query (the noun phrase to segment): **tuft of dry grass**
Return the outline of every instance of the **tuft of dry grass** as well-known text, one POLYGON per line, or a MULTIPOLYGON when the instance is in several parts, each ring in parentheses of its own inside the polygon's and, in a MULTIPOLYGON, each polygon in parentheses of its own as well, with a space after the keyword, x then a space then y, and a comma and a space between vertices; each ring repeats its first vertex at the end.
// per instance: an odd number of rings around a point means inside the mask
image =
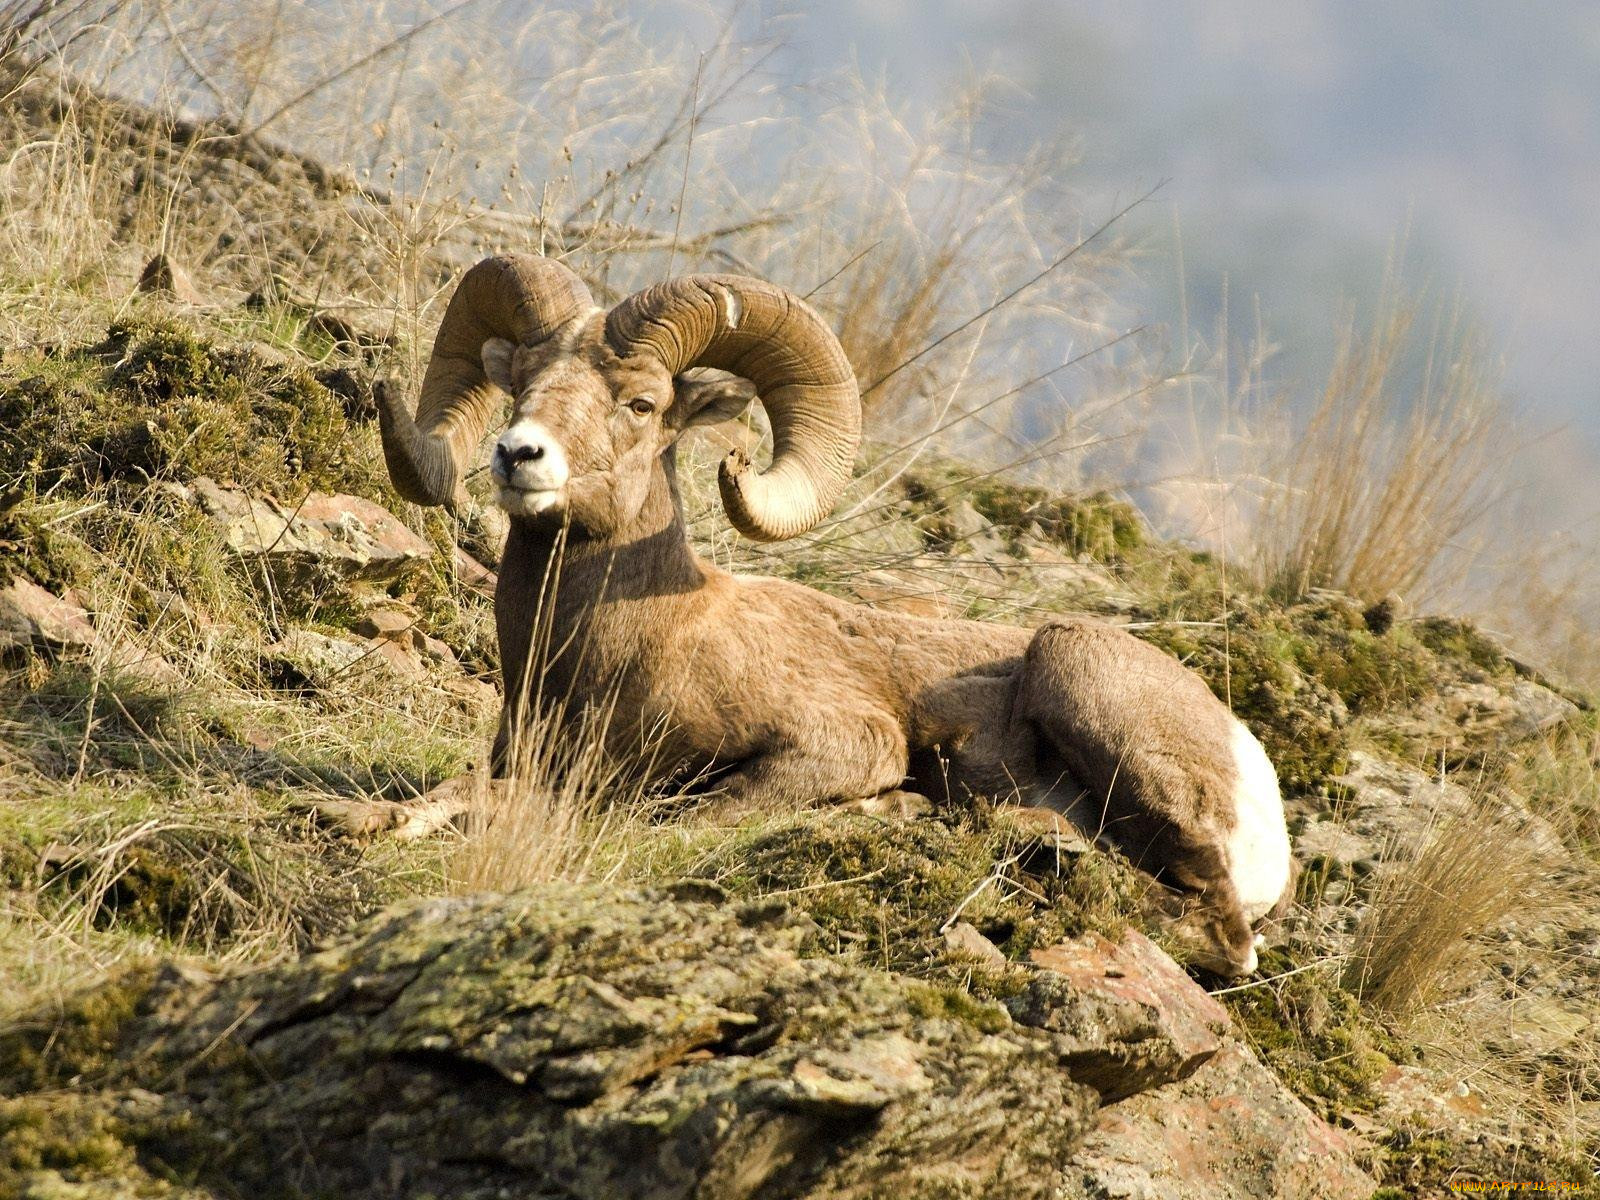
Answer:
POLYGON ((1545 904, 1554 897, 1548 879, 1549 847, 1541 847, 1523 819, 1489 797, 1479 797, 1469 809, 1440 819, 1411 859, 1391 865, 1375 886, 1354 934, 1343 983, 1367 1004, 1393 1014, 1412 1012, 1437 998, 1470 956, 1473 938, 1513 915, 1545 904))
POLYGON ((552 882, 580 882, 615 878, 629 866, 629 846, 661 803, 649 790, 637 765, 624 763, 607 750, 605 738, 610 712, 587 708, 570 724, 554 708, 533 713, 525 708, 508 750, 504 778, 491 778, 486 768, 471 776, 465 810, 466 837, 446 861, 447 884, 456 892, 506 892, 552 882))
POLYGON ((1502 471, 1509 438, 1509 409, 1480 338, 1464 330, 1458 317, 1441 321, 1429 336, 1420 365, 1414 361, 1418 302, 1403 298, 1391 278, 1370 328, 1362 334, 1350 323, 1343 330, 1332 370, 1307 420, 1284 444, 1253 527, 1259 569, 1266 589, 1289 602, 1302 598, 1313 588, 1336 588, 1372 602, 1392 593, 1415 599, 1457 581, 1472 559, 1463 544, 1507 486, 1502 471))

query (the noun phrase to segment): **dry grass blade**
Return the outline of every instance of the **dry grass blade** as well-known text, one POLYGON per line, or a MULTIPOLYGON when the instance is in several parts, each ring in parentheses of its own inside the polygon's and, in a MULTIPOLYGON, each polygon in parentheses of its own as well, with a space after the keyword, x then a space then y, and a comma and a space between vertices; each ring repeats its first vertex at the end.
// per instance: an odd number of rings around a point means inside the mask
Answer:
POLYGON ((1412 1011, 1437 998, 1470 953, 1471 939, 1512 915, 1550 900, 1547 876, 1548 847, 1542 847, 1524 821, 1485 796, 1463 812, 1441 819, 1410 861, 1395 864, 1378 884, 1356 931, 1343 983, 1368 1003, 1392 1014, 1412 1011))
POLYGON ((1099 239, 1136 208, 1151 198, 1162 185, 1158 186, 1122 208, 1022 283, 1013 287, 997 299, 930 341, 920 349, 896 364, 861 389, 864 400, 901 372, 918 362, 947 342, 1011 303, 1071 261, 1090 245, 1099 239))

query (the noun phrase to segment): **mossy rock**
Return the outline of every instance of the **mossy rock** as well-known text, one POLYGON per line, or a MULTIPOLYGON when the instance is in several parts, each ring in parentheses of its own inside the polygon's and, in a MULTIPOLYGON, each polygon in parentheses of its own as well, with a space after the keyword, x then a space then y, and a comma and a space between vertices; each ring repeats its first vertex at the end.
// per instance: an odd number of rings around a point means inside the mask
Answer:
POLYGON ((93 573, 93 557, 80 542, 61 531, 30 501, 23 489, 19 488, 0 498, 0 587, 4 587, 17 577, 27 578, 58 595, 84 582, 93 573))
MULTIPOLYGON (((64 1024, 56 1014, 22 1034, 0 1032, 0 1071, 34 1113, 50 1099, 36 1092, 71 1080, 91 1109, 73 1118, 83 1144, 48 1148, 70 1170, 150 1169, 233 1196, 567 1195, 659 1200, 690 1195, 828 1200, 870 1196, 1047 1198, 1098 1105, 1093 1089, 1071 1082, 1055 1034, 1014 1025, 1003 1010, 832 956, 804 954, 815 927, 779 903, 737 904, 704 883, 637 893, 550 887, 521 895, 418 902, 391 911, 319 954, 217 982, 168 970, 154 984, 75 1004, 109 1006, 105 1017, 64 1024)), ((29 1168, 47 1151, 22 1139, 14 1157, 29 1168)))
POLYGON ((1382 714, 1410 710, 1455 680, 1510 679, 1514 671, 1501 651, 1466 622, 1433 620, 1395 624, 1378 633, 1368 626, 1356 601, 1333 594, 1284 609, 1249 595, 1235 598, 1228 623, 1155 623, 1136 632, 1169 651, 1196 670, 1264 742, 1288 790, 1313 791, 1344 770, 1355 726, 1360 723, 1367 739, 1382 735, 1382 714))
POLYGON ((1018 982, 1007 970, 987 970, 948 950, 941 929, 958 918, 972 925, 1014 962, 1025 959, 1030 950, 1091 930, 1114 937, 1131 921, 1138 922, 1148 882, 1115 854, 1027 855, 1017 835, 976 815, 967 819, 902 821, 847 814, 811 814, 776 827, 753 831, 724 846, 696 867, 741 895, 778 897, 804 909, 822 930, 819 944, 831 953, 848 953, 880 966, 941 981, 954 981, 986 998, 1013 992, 1018 982))
POLYGON ((977 483, 966 494, 974 508, 1014 542, 1027 532, 1054 544, 1072 556, 1112 563, 1143 547, 1148 540, 1144 523, 1134 506, 1101 490, 1084 496, 1060 496, 1041 487, 990 479, 977 483))
POLYGON ((921 466, 901 478, 900 485, 912 519, 932 545, 949 545, 961 539, 948 514, 958 502, 968 503, 1014 553, 1021 551, 1026 540, 1052 544, 1070 556, 1115 563, 1146 545, 1149 536, 1136 507, 1101 490, 1085 495, 1063 495, 1038 486, 987 473, 972 477, 972 472, 953 463, 934 463, 921 466))
POLYGON ((1470 621, 1445 618, 1426 618, 1413 623, 1415 638, 1433 654, 1458 666, 1471 665, 1490 678, 1506 678, 1515 673, 1515 668, 1503 649, 1470 621))
POLYGON ((152 477, 181 481, 205 475, 288 501, 310 489, 354 491, 380 499, 388 496, 377 457, 367 446, 354 444, 343 401, 297 364, 266 358, 250 348, 220 346, 171 321, 113 324, 104 340, 49 357, 19 358, 0 371, 0 478, 31 479, 39 492, 60 485, 79 492, 101 483, 143 483, 152 477))

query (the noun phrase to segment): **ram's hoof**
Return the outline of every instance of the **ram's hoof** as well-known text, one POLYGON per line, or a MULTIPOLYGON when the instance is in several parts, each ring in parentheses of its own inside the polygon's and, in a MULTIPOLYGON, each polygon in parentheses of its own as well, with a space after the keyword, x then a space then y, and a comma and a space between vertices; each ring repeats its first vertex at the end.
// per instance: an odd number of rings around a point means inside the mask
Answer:
POLYGON ((925 795, 900 789, 892 789, 873 796, 844 803, 839 806, 842 811, 859 813, 865 815, 906 818, 922 817, 931 814, 933 810, 932 802, 925 795))
POLYGON ((382 800, 356 799, 329 799, 310 802, 306 807, 313 819, 322 827, 332 832, 359 840, 369 840, 381 836, 401 841, 417 840, 439 831, 452 824, 473 806, 475 776, 465 775, 442 783, 414 801, 404 803, 382 800))

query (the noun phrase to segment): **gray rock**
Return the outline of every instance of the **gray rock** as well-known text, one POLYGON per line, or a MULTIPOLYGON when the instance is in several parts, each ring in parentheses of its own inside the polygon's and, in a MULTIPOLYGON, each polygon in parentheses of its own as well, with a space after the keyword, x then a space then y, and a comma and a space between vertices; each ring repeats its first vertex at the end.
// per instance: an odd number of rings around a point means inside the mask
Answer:
POLYGON ((1303 859, 1314 853, 1329 853, 1342 864, 1405 861, 1413 857, 1442 822, 1470 813, 1476 806, 1494 804, 1523 837, 1557 860, 1566 857, 1560 836, 1550 823, 1530 812, 1525 802, 1507 792, 1477 798, 1454 782, 1364 751, 1352 752, 1348 771, 1336 780, 1348 790, 1348 799, 1334 822, 1330 815, 1323 823, 1309 823, 1296 835, 1296 845, 1303 859))
POLYGON ((330 575, 348 580, 382 582, 395 578, 407 564, 432 556, 432 547, 386 510, 368 500, 356 496, 312 493, 294 507, 221 486, 205 477, 194 480, 189 495, 222 529, 227 545, 241 557, 260 561, 281 586, 308 586, 330 575))
POLYGON ((1576 716, 1578 707, 1554 691, 1530 679, 1518 677, 1509 681, 1465 680, 1446 686, 1408 713, 1384 715, 1383 724, 1390 734, 1398 734, 1418 745, 1453 755, 1465 750, 1482 749, 1528 739, 1576 716))
MULTIPOLYGON (((1345 844, 1344 854, 1379 861, 1409 858, 1419 849, 1432 829, 1445 818, 1461 815, 1471 810, 1473 799, 1464 788, 1411 766, 1387 760, 1367 751, 1352 752, 1346 773, 1335 780, 1348 790, 1348 798, 1338 815, 1340 832, 1337 840, 1345 844)), ((1318 836, 1309 829, 1297 841, 1303 852, 1308 843, 1315 844, 1318 836)))

